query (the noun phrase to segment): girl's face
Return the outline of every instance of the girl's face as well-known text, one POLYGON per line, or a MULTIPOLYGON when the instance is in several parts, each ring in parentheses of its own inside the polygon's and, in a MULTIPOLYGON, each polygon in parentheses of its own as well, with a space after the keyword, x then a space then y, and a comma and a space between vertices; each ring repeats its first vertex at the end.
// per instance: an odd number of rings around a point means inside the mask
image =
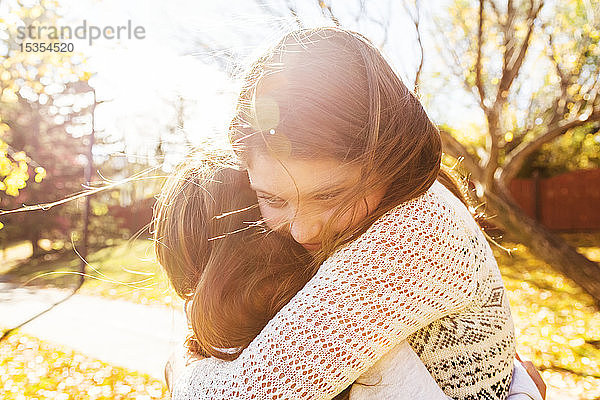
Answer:
MULTIPOLYGON (((321 247, 319 236, 325 224, 339 205, 344 194, 361 182, 360 166, 352 166, 333 159, 304 160, 291 158, 280 160, 264 154, 254 154, 248 169, 251 186, 256 192, 261 213, 267 224, 272 229, 287 232, 309 252, 314 252, 321 247)), ((345 213, 331 226, 336 234, 349 226, 354 226, 375 209, 383 198, 385 190, 369 192, 366 197, 356 201, 352 209, 345 213)))

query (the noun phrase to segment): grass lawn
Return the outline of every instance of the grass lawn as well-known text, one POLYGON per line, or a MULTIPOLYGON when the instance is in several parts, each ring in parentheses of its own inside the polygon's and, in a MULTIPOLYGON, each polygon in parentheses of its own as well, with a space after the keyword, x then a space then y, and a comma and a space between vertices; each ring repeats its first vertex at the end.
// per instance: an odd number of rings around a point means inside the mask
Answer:
MULTIPOLYGON (((148 240, 120 241, 117 245, 93 252, 86 258, 86 280, 79 293, 124 299, 143 304, 161 304, 165 305, 182 304, 182 302, 171 287, 165 274, 160 266, 155 260, 152 241, 148 240)), ((42 259, 26 260, 12 264, 9 269, 0 267, 0 274, 6 274, 12 282, 29 285, 50 286, 63 288, 76 286, 79 279, 79 265, 81 260, 74 250, 44 255, 42 259)), ((24 248, 31 250, 25 243, 14 247, 22 249, 17 253, 22 254, 28 252, 24 248)))
MULTIPOLYGON (((545 263, 535 258, 522 246, 504 242, 503 246, 516 249, 510 254, 493 246, 507 288, 516 328, 517 348, 522 356, 531 359, 540 370, 548 386, 548 399, 600 399, 600 315, 592 305, 592 300, 568 279, 555 272, 545 263)), ((93 253, 88 257, 88 273, 100 279, 89 278, 81 289, 82 293, 121 298, 146 304, 166 304, 181 303, 170 287, 164 274, 155 262, 151 241, 138 240, 130 243, 125 242, 93 253)), ((14 281, 22 283, 47 271, 74 271, 80 261, 72 252, 53 255, 46 259, 14 265, 0 273, 8 273, 14 281)), ((600 262, 600 234, 564 235, 569 241, 587 256, 600 262)), ((50 274, 35 279, 29 283, 60 286, 73 285, 79 277, 69 274, 50 274)), ((22 363, 21 379, 29 379, 30 368, 37 368, 35 362, 22 363)), ((41 352, 40 356, 43 365, 52 352, 41 352)), ((13 350, 20 343, 12 341, 13 350)))

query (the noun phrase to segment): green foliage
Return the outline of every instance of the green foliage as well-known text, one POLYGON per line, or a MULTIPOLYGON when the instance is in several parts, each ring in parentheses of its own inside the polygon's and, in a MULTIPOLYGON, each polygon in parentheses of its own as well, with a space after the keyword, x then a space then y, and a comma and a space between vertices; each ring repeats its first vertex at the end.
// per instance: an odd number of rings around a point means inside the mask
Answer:
POLYGON ((541 177, 548 177, 570 171, 593 168, 600 168, 600 131, 586 127, 582 127, 571 130, 553 142, 545 145, 530 158, 524 165, 520 172, 519 177, 531 177, 532 171, 538 171, 541 177))

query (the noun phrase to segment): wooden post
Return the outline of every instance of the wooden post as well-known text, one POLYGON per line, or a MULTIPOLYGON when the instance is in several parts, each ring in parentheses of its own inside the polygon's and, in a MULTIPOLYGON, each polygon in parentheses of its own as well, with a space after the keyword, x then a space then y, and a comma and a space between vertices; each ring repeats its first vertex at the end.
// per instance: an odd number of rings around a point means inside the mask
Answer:
POLYGON ((537 169, 532 172, 533 182, 533 186, 534 208, 534 215, 537 222, 542 223, 542 215, 541 184, 541 180, 539 176, 539 172, 537 169))

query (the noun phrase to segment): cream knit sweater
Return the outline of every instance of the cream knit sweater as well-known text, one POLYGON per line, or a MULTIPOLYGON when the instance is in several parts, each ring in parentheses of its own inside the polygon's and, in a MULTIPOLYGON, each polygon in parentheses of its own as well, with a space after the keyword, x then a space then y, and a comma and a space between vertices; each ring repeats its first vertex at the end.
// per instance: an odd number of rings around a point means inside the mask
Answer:
POLYGON ((174 385, 172 399, 330 399, 358 378, 396 345, 407 339, 445 394, 454 399, 506 399, 515 357, 513 325, 504 288, 497 265, 487 241, 464 205, 437 181, 426 193, 391 210, 374 223, 362 236, 338 250, 324 262, 315 276, 267 325, 244 352, 234 362, 208 358, 190 363, 174 385))

